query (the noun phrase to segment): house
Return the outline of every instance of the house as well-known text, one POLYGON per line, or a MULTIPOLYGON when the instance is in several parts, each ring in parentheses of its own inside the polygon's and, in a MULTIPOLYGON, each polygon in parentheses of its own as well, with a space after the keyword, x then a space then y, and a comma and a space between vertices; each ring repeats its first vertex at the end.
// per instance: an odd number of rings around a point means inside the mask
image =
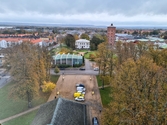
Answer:
POLYGON ((1 38, 0 41, 0 48, 6 48, 19 44, 23 42, 23 40, 18 38, 1 38))
POLYGON ((76 40, 75 44, 75 48, 78 49, 89 49, 90 47, 90 41, 85 39, 78 39, 80 40, 76 40))
POLYGON ((90 117, 88 112, 87 105, 73 101, 69 100, 60 97, 52 101, 46 103, 41 106, 36 115, 31 125, 90 125, 90 117))
POLYGON ((53 44, 53 40, 44 40, 40 38, 38 39, 32 39, 31 41, 33 44, 41 46, 41 47, 44 46, 46 47, 53 44))

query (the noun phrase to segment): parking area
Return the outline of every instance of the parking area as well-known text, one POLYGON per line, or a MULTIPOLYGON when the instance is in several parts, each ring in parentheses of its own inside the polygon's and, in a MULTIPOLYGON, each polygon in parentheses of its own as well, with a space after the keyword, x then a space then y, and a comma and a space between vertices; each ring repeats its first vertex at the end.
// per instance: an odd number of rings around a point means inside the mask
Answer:
POLYGON ((90 75, 61 75, 59 78, 58 83, 57 81, 56 87, 49 98, 48 101, 55 99, 55 95, 57 98, 58 96, 72 100, 74 100, 73 94, 76 92, 76 85, 77 83, 81 83, 85 85, 86 91, 85 97, 85 101, 80 103, 86 103, 89 107, 90 115, 92 119, 92 117, 96 117, 100 118, 100 114, 102 109, 101 102, 100 94, 99 91, 97 83, 96 76, 90 75))

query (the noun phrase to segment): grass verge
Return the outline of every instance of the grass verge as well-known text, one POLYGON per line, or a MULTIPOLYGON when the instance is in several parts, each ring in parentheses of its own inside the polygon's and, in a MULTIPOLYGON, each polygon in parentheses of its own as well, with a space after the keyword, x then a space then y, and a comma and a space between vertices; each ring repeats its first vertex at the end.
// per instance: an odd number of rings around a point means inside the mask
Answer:
POLYGON ((110 102, 111 102, 112 98, 110 97, 111 91, 111 87, 105 87, 104 89, 100 89, 100 93, 103 106, 106 107, 107 107, 110 102))
POLYGON ((26 125, 30 125, 32 122, 38 110, 35 110, 31 112, 16 118, 11 120, 4 123, 2 124, 5 125, 24 125, 22 124, 26 125))
POLYGON ((87 53, 85 53, 84 57, 87 59, 89 59, 90 54, 94 54, 95 56, 96 51, 91 51, 87 53))
POLYGON ((101 80, 99 75, 97 75, 96 78, 98 83, 98 87, 102 86, 102 80, 101 80))
POLYGON ((51 82, 52 82, 56 84, 59 78, 59 75, 51 75, 50 78, 51 82))

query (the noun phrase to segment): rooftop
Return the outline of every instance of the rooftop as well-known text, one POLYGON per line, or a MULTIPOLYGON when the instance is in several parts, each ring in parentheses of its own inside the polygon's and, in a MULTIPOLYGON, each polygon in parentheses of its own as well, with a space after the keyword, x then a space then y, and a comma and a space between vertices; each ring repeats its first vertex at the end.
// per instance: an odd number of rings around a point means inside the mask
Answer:
POLYGON ((87 114, 86 105, 84 104, 69 100, 62 98, 58 98, 45 104, 41 106, 37 114, 31 125, 45 125, 49 124, 54 125, 89 125, 91 121, 87 120, 87 114))

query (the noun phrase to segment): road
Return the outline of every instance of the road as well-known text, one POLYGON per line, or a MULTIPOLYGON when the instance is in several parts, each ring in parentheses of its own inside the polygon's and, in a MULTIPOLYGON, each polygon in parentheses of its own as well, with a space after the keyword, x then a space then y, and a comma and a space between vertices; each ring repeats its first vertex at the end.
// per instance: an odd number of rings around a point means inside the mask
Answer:
POLYGON ((10 78, 9 74, 5 73, 5 69, 0 69, 0 88, 1 88, 7 84, 10 80, 10 78))
POLYGON ((92 63, 91 65, 92 61, 91 63, 88 59, 85 59, 85 69, 88 70, 93 70, 92 63))
MULTIPOLYGON (((79 68, 68 68, 64 70, 60 70, 60 72, 56 75, 63 75, 61 74, 70 75, 98 75, 99 72, 98 71, 94 71, 92 66, 92 62, 91 62, 87 59, 85 59, 85 67, 84 65, 85 70, 79 70, 79 68)), ((55 74, 54 71, 54 69, 51 69, 50 72, 51 74, 55 74)))
POLYGON ((48 47, 48 50, 52 50, 50 49, 56 48, 60 46, 59 42, 58 44, 54 45, 55 46, 48 47))
POLYGON ((50 72, 51 74, 58 75, 62 75, 64 72, 64 75, 98 75, 98 71, 90 70, 86 70, 72 69, 60 70, 60 72, 56 74, 55 72, 54 74, 54 69, 51 69, 50 72))

